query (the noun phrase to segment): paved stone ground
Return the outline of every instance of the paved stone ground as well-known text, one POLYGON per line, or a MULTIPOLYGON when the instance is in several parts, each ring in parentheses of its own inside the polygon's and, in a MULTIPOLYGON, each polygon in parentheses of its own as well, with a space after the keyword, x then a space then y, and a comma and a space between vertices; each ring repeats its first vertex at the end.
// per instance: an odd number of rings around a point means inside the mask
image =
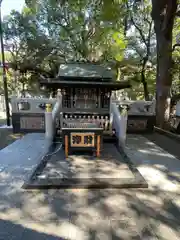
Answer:
POLYGON ((28 180, 24 183, 23 188, 26 189, 51 189, 86 188, 90 189, 95 188, 97 189, 102 188, 125 188, 123 189, 132 188, 147 188, 148 184, 142 176, 137 169, 128 158, 124 156, 124 153, 121 148, 119 148, 112 143, 104 143, 102 151, 101 156, 97 158, 97 157, 91 154, 84 153, 80 152, 78 153, 74 153, 67 158, 65 158, 64 150, 61 145, 53 146, 54 150, 51 149, 52 152, 44 157, 40 164, 28 180))
POLYGON ((70 155, 66 161, 65 156, 57 155, 53 155, 51 159, 43 171, 42 175, 46 175, 51 178, 60 175, 59 177, 66 175, 71 172, 73 178, 95 178, 99 179, 104 178, 110 179, 119 178, 134 178, 133 174, 130 170, 128 166, 123 160, 123 159, 114 145, 115 144, 104 144, 104 148, 100 158, 96 159, 91 156, 85 155, 70 155), (70 164, 67 167, 67 161, 70 164))
POLYGON ((148 139, 156 144, 171 154, 176 156, 176 157, 180 159, 180 146, 179 148, 180 142, 178 141, 176 141, 167 136, 166 136, 162 134, 155 133, 153 134, 149 134, 146 136, 148 139))
POLYGON ((111 189, 88 190, 84 189, 25 191, 21 189, 21 185, 38 163, 37 156, 42 155, 49 143, 44 141, 44 134, 33 134, 24 136, 23 146, 22 141, 18 140, 0 152, 0 240, 27 240, 31 239, 44 240, 76 239, 80 240, 93 239, 115 239, 139 239, 150 240, 158 239, 165 240, 174 239, 172 240, 180 239, 179 229, 180 223, 180 190, 179 181, 180 161, 152 143, 145 138, 135 135, 129 135, 127 141, 127 146, 126 150, 128 154, 137 165, 140 172, 146 179, 150 185, 149 189, 144 190, 138 189, 125 190, 111 189))

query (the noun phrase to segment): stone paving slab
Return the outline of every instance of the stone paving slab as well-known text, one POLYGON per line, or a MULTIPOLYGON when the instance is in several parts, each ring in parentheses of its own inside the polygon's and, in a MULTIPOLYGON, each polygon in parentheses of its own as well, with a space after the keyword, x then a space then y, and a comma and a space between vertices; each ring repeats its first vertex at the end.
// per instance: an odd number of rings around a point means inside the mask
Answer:
POLYGON ((113 187, 125 188, 136 187, 147 187, 147 184, 137 170, 132 167, 129 163, 120 152, 121 151, 118 147, 111 143, 105 143, 100 158, 94 156, 90 156, 86 154, 81 154, 71 155, 67 158, 65 158, 64 151, 62 148, 58 147, 54 150, 54 154, 51 155, 38 166, 38 168, 28 182, 25 182, 23 187, 27 189, 32 188, 65 188, 80 187, 84 188, 113 187))
POLYGON ((0 156, 1 162, 0 160, 0 165, 7 166, 11 165, 15 166, 15 165, 19 166, 21 164, 25 165, 29 165, 29 161, 31 163, 30 164, 36 160, 38 156, 42 156, 45 152, 47 152, 49 147, 51 143, 47 140, 45 139, 44 134, 32 133, 33 134, 28 134, 23 137, 24 138, 19 139, 0 151, 0 156))
MULTIPOLYGON (((25 166, 21 163, 18 168, 18 159, 14 163, 9 164, 7 158, 5 167, 1 166, 1 175, 6 168, 6 177, 0 176, 0 240, 25 240, 30 239, 47 240, 87 240, 103 239, 114 240, 118 239, 127 240, 133 239, 150 240, 158 240, 180 239, 180 233, 179 229, 180 223, 180 216, 179 207, 180 191, 178 188, 170 189, 165 189, 161 186, 165 178, 159 181, 155 177, 156 187, 147 189, 69 189, 24 191, 19 183, 18 174, 22 176, 28 172, 24 168, 28 167, 23 159, 25 166), (9 181, 8 170, 11 166, 9 172, 11 176, 12 182, 9 181), (14 165, 16 170, 12 170, 14 165)), ((142 155, 146 159, 150 157, 148 150, 152 153, 152 149, 146 144, 134 149, 134 154, 140 150, 144 150, 143 155, 139 154, 135 160, 138 168, 144 173, 141 168, 143 164, 142 160, 142 155)), ((135 141, 147 141, 140 138, 135 138, 135 141)), ((151 167, 150 162, 145 162, 144 165, 151 167)), ((173 166, 173 161, 171 156, 170 161, 173 166)), ((170 167, 174 172, 175 166, 170 167)), ((36 161, 32 161, 33 166, 36 161)), ((163 171, 163 168, 158 169, 163 171)))
POLYGON ((169 153, 146 138, 142 136, 135 135, 131 134, 133 135, 128 135, 126 144, 126 148, 125 150, 127 154, 130 158, 132 162, 136 165, 138 169, 146 180, 151 188, 159 187, 163 190, 171 190, 172 192, 180 189, 180 160, 173 155, 169 153))
MULTIPOLYGON (((154 216, 149 209, 149 205, 145 205, 136 198, 137 188, 135 191, 112 189, 101 190, 73 189, 75 190, 61 191, 63 190, 55 191, 51 190, 47 191, 16 193, 16 195, 10 196, 14 198, 13 204, 9 205, 9 200, 6 198, 6 204, 9 208, 4 208, 0 213, 0 229, 5 228, 1 233, 5 235, 7 240, 14 239, 24 240, 32 238, 53 240, 56 239, 68 239, 72 240, 77 239, 83 240, 88 239, 117 239, 140 239, 144 240, 149 239, 160 239, 160 225, 155 225, 159 222, 163 216, 159 210, 156 210, 156 205, 150 206, 157 212, 154 216), (5 221, 7 228, 3 227, 5 221)), ((163 223, 166 221, 166 228, 171 228, 170 233, 178 237, 178 233, 176 229, 177 225, 169 219, 168 210, 164 215, 163 223)), ((154 191, 149 196, 157 195, 154 191)), ((169 238, 166 237, 162 239, 168 240, 169 238)))
POLYGON ((6 185, 4 184, 8 184, 8 186, 19 183, 22 187, 23 182, 32 174, 32 172, 37 166, 41 160, 42 157, 48 152, 51 145, 49 141, 45 139, 44 134, 34 133, 30 134, 26 134, 23 138, 17 140, 10 145, 0 151, 0 180, 1 178, 0 185, 2 187, 6 185))
POLYGON ((69 170, 77 176, 74 177, 95 178, 134 178, 133 174, 130 170, 128 166, 124 161, 114 145, 110 144, 105 144, 104 148, 102 152, 102 156, 98 159, 92 157, 87 155, 72 155, 66 159, 63 155, 63 159, 60 159, 60 154, 54 155, 48 162, 41 175, 45 176, 49 178, 60 177, 64 175, 65 171, 69 170))

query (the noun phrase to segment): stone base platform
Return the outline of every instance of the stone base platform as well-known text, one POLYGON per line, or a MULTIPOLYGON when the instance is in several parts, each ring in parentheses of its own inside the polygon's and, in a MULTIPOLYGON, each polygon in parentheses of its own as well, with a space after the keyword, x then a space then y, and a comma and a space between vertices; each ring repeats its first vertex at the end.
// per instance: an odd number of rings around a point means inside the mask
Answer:
POLYGON ((100 158, 86 154, 78 153, 65 158, 64 151, 61 144, 54 146, 54 150, 53 150, 44 157, 31 176, 28 180, 24 183, 23 188, 28 189, 36 189, 77 188, 143 188, 147 188, 148 186, 146 182, 135 166, 132 163, 123 150, 117 144, 109 143, 105 143, 100 158))

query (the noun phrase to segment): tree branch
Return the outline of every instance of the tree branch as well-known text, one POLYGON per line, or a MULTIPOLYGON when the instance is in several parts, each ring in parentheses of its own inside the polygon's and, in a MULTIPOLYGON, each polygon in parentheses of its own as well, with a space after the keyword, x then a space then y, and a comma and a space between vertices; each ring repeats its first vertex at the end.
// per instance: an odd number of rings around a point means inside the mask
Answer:
POLYGON ((147 43, 146 48, 147 46, 147 53, 146 54, 147 58, 149 58, 150 52, 151 36, 152 24, 152 20, 149 24, 149 29, 147 43))
POLYGON ((29 72, 34 73, 39 75, 40 74, 44 76, 48 77, 52 78, 50 77, 55 77, 53 72, 52 74, 50 71, 46 71, 40 68, 32 66, 24 66, 26 67, 22 68, 21 67, 17 69, 22 73, 24 73, 29 72))
POLYGON ((146 40, 141 29, 135 22, 133 17, 129 8, 128 2, 126 3, 130 18, 130 19, 132 23, 138 31, 141 37, 143 42, 144 42, 145 45, 147 45, 146 40))
POLYGON ((71 35, 72 29, 68 27, 63 25, 63 24, 58 21, 57 23, 57 20, 55 24, 58 26, 62 27, 66 32, 70 38, 71 44, 74 50, 75 51, 79 53, 82 57, 86 59, 86 56, 85 56, 83 51, 82 51, 81 47, 78 46, 76 40, 75 41, 74 36, 72 33, 71 35))

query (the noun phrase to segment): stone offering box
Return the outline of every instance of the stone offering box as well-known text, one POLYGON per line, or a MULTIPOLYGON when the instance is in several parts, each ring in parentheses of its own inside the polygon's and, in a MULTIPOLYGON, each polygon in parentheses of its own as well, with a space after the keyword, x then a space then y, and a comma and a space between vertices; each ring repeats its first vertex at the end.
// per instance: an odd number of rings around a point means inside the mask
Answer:
POLYGON ((128 106, 128 115, 127 132, 130 133, 147 132, 151 132, 154 130, 155 120, 155 101, 135 101, 128 100, 124 101, 120 101, 119 104, 121 106, 126 105, 124 106, 128 106))

